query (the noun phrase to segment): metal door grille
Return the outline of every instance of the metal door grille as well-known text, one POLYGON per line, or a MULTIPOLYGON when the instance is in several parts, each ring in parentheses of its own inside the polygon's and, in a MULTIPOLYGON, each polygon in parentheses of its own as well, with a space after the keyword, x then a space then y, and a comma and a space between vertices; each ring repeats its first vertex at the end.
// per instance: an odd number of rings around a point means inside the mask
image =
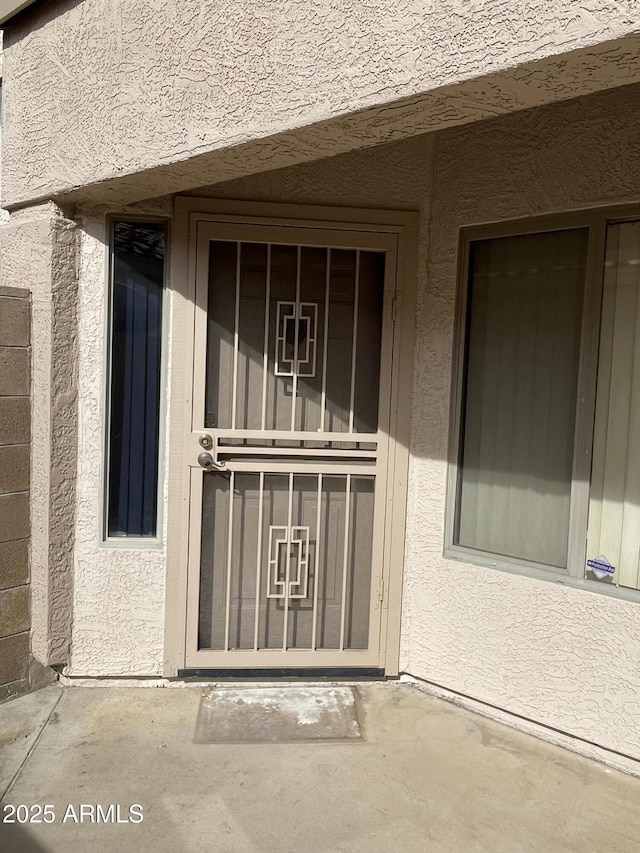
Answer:
POLYGON ((190 613, 192 643, 187 645, 188 666, 368 666, 377 663, 381 590, 387 436, 379 424, 388 421, 388 379, 391 367, 381 359, 391 351, 390 317, 384 315, 386 252, 370 248, 211 239, 200 245, 197 279, 196 361, 206 365, 205 375, 194 386, 191 456, 194 461, 204 445, 211 453, 212 464, 206 473, 192 466, 191 501, 202 513, 195 513, 190 540, 190 576, 198 598, 190 613))
POLYGON ((200 648, 222 651, 271 650, 366 649, 368 645, 374 493, 374 477, 367 475, 232 473, 227 478, 216 475, 205 478, 203 502, 202 564, 200 594, 200 648))

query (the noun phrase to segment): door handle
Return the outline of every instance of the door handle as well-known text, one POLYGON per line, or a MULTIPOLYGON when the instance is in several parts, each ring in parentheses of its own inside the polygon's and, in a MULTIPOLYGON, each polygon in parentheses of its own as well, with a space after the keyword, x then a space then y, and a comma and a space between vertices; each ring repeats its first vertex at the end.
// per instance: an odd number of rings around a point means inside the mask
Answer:
POLYGON ((197 460, 200 465, 205 471, 220 470, 225 470, 227 466, 226 462, 218 460, 217 445, 217 440, 207 433, 202 433, 199 438, 199 443, 203 450, 198 456, 197 460))
POLYGON ((205 471, 216 470, 225 470, 227 463, 223 461, 216 461, 211 453, 207 451, 204 451, 199 454, 197 458, 198 463, 205 471))

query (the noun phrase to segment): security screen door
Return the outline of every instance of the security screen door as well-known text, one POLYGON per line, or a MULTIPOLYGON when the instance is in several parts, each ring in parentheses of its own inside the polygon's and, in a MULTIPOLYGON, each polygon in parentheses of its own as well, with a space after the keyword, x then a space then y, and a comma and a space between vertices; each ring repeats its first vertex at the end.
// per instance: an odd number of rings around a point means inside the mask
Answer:
POLYGON ((395 237, 375 232, 199 222, 196 244, 193 408, 187 457, 191 474, 186 667, 214 669, 380 667, 384 541, 393 328, 391 307, 395 288, 395 237))

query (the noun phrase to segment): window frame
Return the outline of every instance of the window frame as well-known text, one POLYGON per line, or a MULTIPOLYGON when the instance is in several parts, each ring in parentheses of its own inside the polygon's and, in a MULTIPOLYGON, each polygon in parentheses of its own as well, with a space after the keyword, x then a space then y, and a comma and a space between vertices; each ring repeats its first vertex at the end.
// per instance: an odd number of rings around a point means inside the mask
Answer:
POLYGON ((104 412, 102 420, 102 470, 101 477, 99 545, 108 548, 138 550, 156 550, 164 547, 165 535, 165 521, 166 449, 168 402, 167 398, 170 296, 169 279, 171 229, 172 219, 168 216, 120 213, 115 212, 105 215, 105 292, 103 334, 103 380, 102 399, 104 403, 104 412), (128 536, 110 536, 108 532, 110 451, 111 379, 113 332, 113 281, 115 261, 115 226, 117 222, 164 224, 165 228, 165 251, 162 284, 162 315, 160 329, 160 384, 158 446, 158 469, 156 503, 156 532, 154 537, 128 536))
POLYGON ((524 218, 459 228, 448 445, 443 557, 447 559, 562 584, 640 603, 640 591, 614 584, 599 583, 585 576, 588 521, 599 349, 606 236, 608 225, 628 221, 640 221, 640 205, 635 204, 524 218), (588 228, 584 299, 581 326, 571 487, 567 564, 565 569, 467 547, 454 542, 460 466, 467 334, 467 317, 471 245, 479 240, 573 229, 588 228))

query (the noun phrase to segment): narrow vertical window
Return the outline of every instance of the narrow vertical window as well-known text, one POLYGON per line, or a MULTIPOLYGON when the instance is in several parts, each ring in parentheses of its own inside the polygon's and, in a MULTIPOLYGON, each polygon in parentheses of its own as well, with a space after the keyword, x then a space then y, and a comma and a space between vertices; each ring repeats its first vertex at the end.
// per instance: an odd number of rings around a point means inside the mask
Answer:
POLYGON ((157 527, 161 375, 162 314, 166 233, 165 224, 156 222, 118 221, 113 223, 110 307, 110 354, 106 531, 107 537, 156 537, 157 527))

